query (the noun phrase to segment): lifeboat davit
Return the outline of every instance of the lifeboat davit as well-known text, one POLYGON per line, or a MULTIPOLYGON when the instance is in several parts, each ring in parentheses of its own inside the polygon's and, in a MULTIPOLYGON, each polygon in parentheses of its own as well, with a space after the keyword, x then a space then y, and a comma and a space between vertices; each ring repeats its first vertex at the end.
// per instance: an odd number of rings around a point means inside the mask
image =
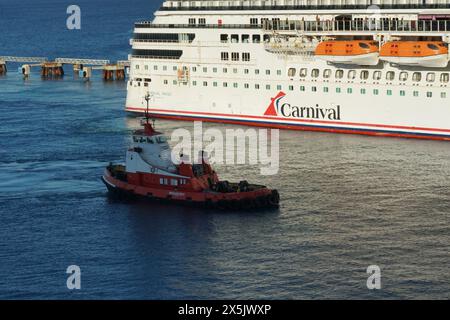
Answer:
POLYGON ((200 205, 220 209, 243 210, 262 208, 278 208, 280 199, 279 193, 264 186, 251 184, 246 181, 235 183, 220 180, 217 174, 205 158, 205 153, 201 152, 201 162, 194 164, 184 161, 179 164, 174 164, 171 159, 171 152, 167 140, 163 134, 154 130, 147 118, 142 124, 144 128, 133 133, 133 144, 126 154, 126 164, 111 164, 105 168, 102 180, 111 194, 123 197, 140 197, 155 200, 200 205))
POLYGON ((380 55, 380 59, 393 63, 401 65, 441 68, 447 66, 449 61, 448 51, 448 47, 444 42, 436 41, 392 41, 384 44, 381 49, 380 55))
POLYGON ((323 41, 316 47, 315 54, 318 57, 331 63, 341 64, 364 65, 372 66, 379 64, 379 48, 377 42, 368 40, 356 40, 346 41, 340 40, 342 41, 323 41))

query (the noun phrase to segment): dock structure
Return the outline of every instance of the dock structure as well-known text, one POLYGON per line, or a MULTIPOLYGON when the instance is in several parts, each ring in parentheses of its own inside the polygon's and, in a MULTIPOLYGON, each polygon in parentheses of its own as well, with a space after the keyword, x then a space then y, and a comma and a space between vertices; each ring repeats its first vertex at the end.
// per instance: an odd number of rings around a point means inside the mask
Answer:
POLYGON ((92 70, 102 70, 102 77, 105 81, 116 80, 124 80, 126 77, 126 69, 130 67, 130 62, 125 60, 118 61, 114 64, 109 61, 111 60, 74 58, 57 58, 53 61, 49 61, 47 58, 41 57, 26 57, 0 56, 0 75, 7 72, 6 62, 21 63, 26 63, 19 68, 19 72, 28 77, 33 67, 41 67, 41 77, 45 79, 50 78, 59 78, 64 76, 64 65, 72 65, 73 69, 75 75, 88 80, 92 77, 92 70))
POLYGON ((0 75, 3 75, 7 73, 6 61, 5 63, 5 61, 0 59, 0 75))
POLYGON ((107 81, 116 80, 124 80, 125 78, 125 68, 123 65, 115 64, 108 64, 110 65, 105 65, 103 68, 103 80, 107 81))

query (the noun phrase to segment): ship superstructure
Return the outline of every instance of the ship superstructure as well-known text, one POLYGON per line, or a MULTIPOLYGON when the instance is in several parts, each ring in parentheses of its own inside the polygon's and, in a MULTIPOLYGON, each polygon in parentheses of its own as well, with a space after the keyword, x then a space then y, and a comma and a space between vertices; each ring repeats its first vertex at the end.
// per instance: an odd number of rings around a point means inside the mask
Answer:
POLYGON ((213 1, 165 1, 156 13, 153 21, 136 22, 130 57, 131 65, 126 110, 133 112, 144 112, 146 107, 145 94, 150 93, 150 113, 156 117, 185 120, 201 120, 282 128, 450 140, 450 95, 449 84, 450 0, 418 0, 388 1, 345 0, 305 1, 301 0, 213 1))

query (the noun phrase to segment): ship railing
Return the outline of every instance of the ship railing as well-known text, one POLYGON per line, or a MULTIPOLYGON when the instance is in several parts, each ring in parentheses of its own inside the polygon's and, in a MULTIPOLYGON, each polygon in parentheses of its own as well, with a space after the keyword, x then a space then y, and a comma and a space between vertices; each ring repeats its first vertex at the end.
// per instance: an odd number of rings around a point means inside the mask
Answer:
POLYGON ((181 57, 172 56, 168 56, 150 55, 131 55, 132 58, 143 59, 157 59, 174 60, 179 60, 180 58, 181 57))
POLYGON ((194 28, 201 29, 262 29, 266 31, 289 31, 312 32, 422 32, 450 32, 450 20, 413 20, 391 19, 369 19, 347 20, 328 20, 306 21, 299 20, 297 21, 288 20, 284 21, 274 21, 270 20, 260 24, 207 24, 203 25, 199 24, 154 24, 150 22, 139 22, 135 24, 136 28, 173 29, 190 29, 194 28))
MULTIPOLYGON (((310 5, 307 4, 303 5, 245 5, 215 6, 211 5, 181 6, 175 6, 171 7, 162 5, 159 10, 162 11, 213 11, 234 10, 238 10, 242 11, 247 10, 310 10, 365 10, 369 6, 362 4, 356 4, 316 5, 310 5)), ((443 9, 450 8, 450 3, 421 3, 419 4, 378 4, 379 9, 443 9)))
POLYGON ((361 19, 359 20, 343 20, 333 21, 335 20, 315 21, 266 21, 263 25, 263 29, 266 31, 288 31, 311 32, 450 32, 450 20, 419 20, 385 19, 361 19))

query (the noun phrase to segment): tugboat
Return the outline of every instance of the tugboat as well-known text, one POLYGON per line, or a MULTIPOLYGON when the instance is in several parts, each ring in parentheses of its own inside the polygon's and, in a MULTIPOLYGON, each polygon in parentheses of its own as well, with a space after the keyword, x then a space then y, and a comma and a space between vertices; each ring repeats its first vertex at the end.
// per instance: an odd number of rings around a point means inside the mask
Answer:
POLYGON ((146 95, 147 107, 145 118, 141 122, 143 128, 133 132, 133 145, 126 151, 126 164, 109 164, 105 169, 102 180, 111 194, 122 196, 140 197, 155 200, 197 205, 218 209, 245 210, 263 208, 278 208, 280 197, 278 191, 269 189, 265 186, 250 184, 246 181, 235 183, 220 180, 217 174, 208 162, 203 151, 201 151, 199 164, 192 164, 181 156, 180 164, 176 165, 171 160, 171 150, 166 137, 161 133, 156 131, 149 120, 148 104, 150 97, 146 95))

